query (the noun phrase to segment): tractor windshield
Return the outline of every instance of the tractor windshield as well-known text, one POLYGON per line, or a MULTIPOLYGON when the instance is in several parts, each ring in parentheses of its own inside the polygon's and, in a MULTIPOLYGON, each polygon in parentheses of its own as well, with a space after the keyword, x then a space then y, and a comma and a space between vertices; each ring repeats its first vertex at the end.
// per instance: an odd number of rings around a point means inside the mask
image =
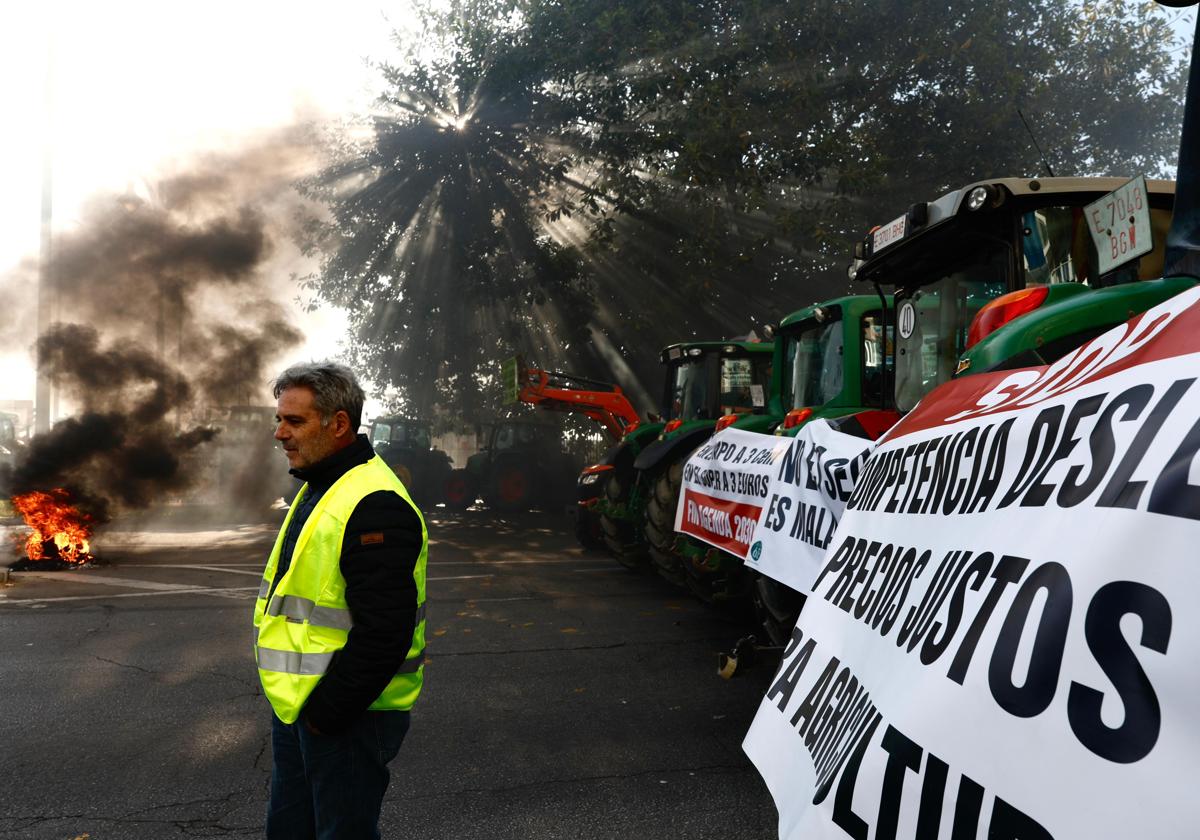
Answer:
POLYGON ((707 405, 707 370, 703 356, 697 356, 678 363, 673 367, 671 374, 667 420, 679 419, 688 420, 703 418, 708 416, 707 405))
POLYGON ((384 423, 374 423, 372 429, 371 442, 375 445, 383 443, 388 443, 390 440, 391 426, 384 423))
POLYGON ((817 407, 829 402, 841 392, 843 385, 842 367, 843 337, 840 311, 834 316, 821 323, 814 320, 803 321, 800 330, 786 332, 782 338, 786 343, 785 405, 790 408, 817 407))
POLYGON ((1021 241, 1025 283, 1031 285, 1076 282, 1093 286, 1112 285, 1160 277, 1164 258, 1166 233, 1170 226, 1171 212, 1169 208, 1151 207, 1149 211, 1153 250, 1102 278, 1098 276, 1099 258, 1081 206, 1048 206, 1025 212, 1021 217, 1021 241))
POLYGON ((535 448, 541 446, 552 445, 555 436, 552 429, 532 423, 506 423, 497 427, 493 439, 493 449, 499 450, 535 448))
POLYGON ((1002 240, 982 239, 971 249, 958 251, 959 259, 949 259, 932 268, 921 285, 906 285, 896 295, 895 399, 897 408, 903 412, 911 410, 922 397, 937 385, 950 379, 954 374, 958 359, 965 349, 968 328, 975 314, 988 302, 1006 291, 1010 251, 1002 240))
POLYGON ((720 414, 743 413, 751 413, 765 406, 765 393, 770 377, 770 354, 763 354, 757 357, 746 357, 726 356, 722 358, 720 378, 720 414))

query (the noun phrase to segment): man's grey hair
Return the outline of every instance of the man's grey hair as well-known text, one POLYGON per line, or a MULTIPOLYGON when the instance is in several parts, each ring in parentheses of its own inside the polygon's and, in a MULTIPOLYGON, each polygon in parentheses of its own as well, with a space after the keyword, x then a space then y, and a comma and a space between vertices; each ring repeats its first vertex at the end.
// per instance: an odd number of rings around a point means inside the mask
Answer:
POLYGON ((314 405, 321 415, 323 426, 327 426, 338 411, 343 410, 348 414, 353 431, 357 433, 361 420, 365 395, 352 370, 346 366, 332 361, 321 361, 293 365, 279 375, 273 383, 273 394, 277 399, 284 390, 296 387, 306 387, 314 393, 314 405))

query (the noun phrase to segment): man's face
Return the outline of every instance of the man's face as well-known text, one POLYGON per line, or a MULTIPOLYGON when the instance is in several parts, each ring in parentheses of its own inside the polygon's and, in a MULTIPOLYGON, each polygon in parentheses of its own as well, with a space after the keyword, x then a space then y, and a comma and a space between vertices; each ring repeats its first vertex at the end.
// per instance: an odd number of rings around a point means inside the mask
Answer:
POLYGON ((280 441, 291 468, 296 469, 306 468, 322 460, 340 448, 336 430, 339 424, 334 420, 324 427, 321 422, 321 415, 315 405, 313 392, 308 387, 295 387, 286 389, 280 393, 277 403, 275 440, 280 441))

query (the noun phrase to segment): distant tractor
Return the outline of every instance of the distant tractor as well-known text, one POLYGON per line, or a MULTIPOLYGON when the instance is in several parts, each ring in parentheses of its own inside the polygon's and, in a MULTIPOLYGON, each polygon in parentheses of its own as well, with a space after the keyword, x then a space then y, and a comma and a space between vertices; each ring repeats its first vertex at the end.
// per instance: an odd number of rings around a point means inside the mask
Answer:
POLYGON ((278 499, 290 500, 299 489, 301 483, 289 475, 272 434, 276 410, 275 406, 235 405, 219 411, 212 424, 219 431, 212 446, 213 460, 210 466, 215 483, 209 490, 221 504, 230 504, 234 509, 257 516, 266 515, 278 499))
POLYGON ((536 508, 551 508, 565 505, 565 500, 573 498, 573 489, 583 461, 567 451, 558 425, 530 418, 503 419, 491 426, 484 447, 468 459, 465 469, 452 470, 446 483, 445 497, 448 508, 465 509, 481 497, 491 509, 504 513, 513 513, 536 508))
POLYGON ((427 421, 412 419, 397 415, 376 418, 370 425, 370 438, 376 452, 395 473, 419 505, 435 505, 445 501, 447 484, 453 470, 450 455, 432 446, 431 424, 427 421))
POLYGON ((662 413, 631 431, 579 480, 578 495, 581 501, 597 498, 592 506, 599 515, 605 544, 618 561, 631 569, 653 565, 663 576, 683 586, 685 573, 664 532, 673 534, 673 504, 686 458, 712 431, 718 418, 724 415, 763 413, 769 391, 772 344, 742 341, 700 342, 672 344, 662 351, 661 360, 665 367, 662 413))
MULTIPOLYGON (((643 424, 623 390, 615 384, 557 371, 549 371, 528 365, 519 357, 505 361, 502 370, 506 403, 523 402, 545 410, 571 414, 581 414, 599 425, 613 443, 620 444, 623 440, 648 439, 647 434, 656 437, 661 429, 661 423, 651 429, 643 424)), ((602 465, 592 464, 578 478, 578 497, 573 507, 576 538, 586 548, 603 548, 604 542, 600 519, 595 510, 599 497, 599 488, 596 483, 603 471, 602 465)), ((594 453, 587 462, 591 464, 599 453, 594 453)))

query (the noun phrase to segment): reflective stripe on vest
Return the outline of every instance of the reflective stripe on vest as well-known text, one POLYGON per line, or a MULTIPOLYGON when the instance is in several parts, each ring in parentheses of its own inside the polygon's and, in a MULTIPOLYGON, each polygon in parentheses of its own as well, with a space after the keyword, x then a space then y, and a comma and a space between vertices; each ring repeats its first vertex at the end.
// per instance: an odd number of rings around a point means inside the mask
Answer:
MULTIPOLYGON (((264 670, 302 676, 318 676, 324 674, 332 662, 334 653, 306 654, 293 651, 285 651, 259 647, 257 651, 258 667, 264 670)), ((395 674, 411 674, 416 672, 423 663, 424 657, 424 649, 404 661, 395 674)))
MULTIPOLYGON (((283 615, 286 619, 298 622, 306 621, 313 625, 349 631, 353 626, 353 620, 349 610, 317 606, 315 602, 309 599, 293 595, 280 596, 276 594, 271 599, 266 611, 268 615, 274 616, 283 615)), ((425 620, 426 604, 421 604, 416 611, 414 625, 425 620)))
POLYGON ((355 623, 345 598, 345 582, 339 567, 347 522, 360 501, 372 492, 392 491, 414 508, 421 526, 422 546, 412 573, 418 602, 412 637, 401 667, 371 705, 372 710, 410 709, 422 688, 425 645, 425 584, 429 536, 423 518, 400 481, 377 455, 369 461, 345 472, 317 501, 296 538, 291 566, 276 579, 284 536, 308 487, 302 488, 280 530, 266 566, 254 613, 256 658, 263 689, 277 715, 285 724, 294 722, 316 686, 346 642, 355 623))

